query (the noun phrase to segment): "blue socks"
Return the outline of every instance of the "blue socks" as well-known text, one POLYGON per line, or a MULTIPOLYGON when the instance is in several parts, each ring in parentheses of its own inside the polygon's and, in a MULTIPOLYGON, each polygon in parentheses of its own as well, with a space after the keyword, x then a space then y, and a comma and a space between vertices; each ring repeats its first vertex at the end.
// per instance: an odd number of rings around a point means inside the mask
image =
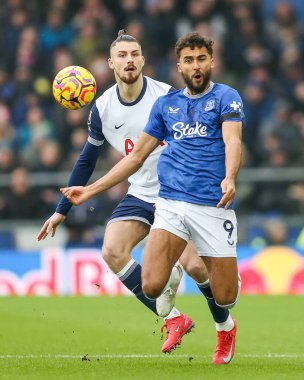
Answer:
POLYGON ((198 288, 202 292, 206 299, 210 310, 212 314, 213 318, 216 323, 221 323, 225 322, 228 318, 229 314, 228 310, 216 305, 211 289, 209 280, 208 280, 202 284, 197 284, 198 288))
POLYGON ((119 279, 141 302, 153 312, 157 315, 156 306, 156 301, 147 298, 143 293, 142 288, 141 275, 141 271, 142 267, 132 258, 130 261, 117 275, 119 279))

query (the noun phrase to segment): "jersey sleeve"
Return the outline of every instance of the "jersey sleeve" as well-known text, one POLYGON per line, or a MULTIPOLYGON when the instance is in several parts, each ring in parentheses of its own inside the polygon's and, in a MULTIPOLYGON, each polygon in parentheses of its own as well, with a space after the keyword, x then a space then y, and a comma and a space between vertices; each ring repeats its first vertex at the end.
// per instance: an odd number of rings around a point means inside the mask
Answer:
POLYGON ((149 117, 148 122, 145 128, 144 127, 144 132, 156 138, 160 141, 164 141, 166 134, 166 129, 164 121, 161 112, 159 98, 154 104, 151 110, 149 117))
POLYGON ((94 104, 91 110, 89 115, 87 124, 89 133, 88 140, 90 143, 96 146, 101 146, 104 142, 105 138, 102 132, 102 123, 97 106, 94 104))
POLYGON ((220 120, 221 124, 225 121, 239 121, 244 122, 244 118, 243 103, 241 98, 237 91, 231 88, 229 88, 223 95, 221 99, 220 110, 220 120))
MULTIPOLYGON (((101 150, 100 146, 93 145, 88 142, 87 141, 72 171, 67 186, 82 186, 86 185, 94 170, 101 150)), ((57 212, 63 215, 67 215, 68 212, 72 206, 72 205, 66 197, 62 197, 60 201, 57 206, 56 211, 57 212)))

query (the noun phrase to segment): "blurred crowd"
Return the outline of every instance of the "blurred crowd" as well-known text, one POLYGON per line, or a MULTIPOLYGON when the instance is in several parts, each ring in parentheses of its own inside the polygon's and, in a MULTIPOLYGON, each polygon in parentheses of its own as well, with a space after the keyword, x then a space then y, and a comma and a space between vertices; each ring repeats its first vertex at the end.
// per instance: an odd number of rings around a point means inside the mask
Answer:
MULTIPOLYGON (((96 78, 98 90, 97 96, 114 83, 114 77, 107 64, 110 43, 116 38, 118 30, 124 28, 141 42, 146 59, 145 74, 179 88, 184 85, 177 71, 174 50, 175 41, 184 33, 195 30, 212 37, 215 41, 214 49, 215 67, 212 80, 230 85, 237 89, 243 98, 246 117, 244 132, 243 167, 270 167, 275 168, 304 167, 304 12, 303 0, 49 0, 0 0, 0 174, 6 173, 11 174, 11 184, 7 186, 0 185, 0 219, 44 219, 52 213, 60 197, 57 186, 32 187, 29 174, 36 172, 51 173, 71 170, 87 138, 86 121, 90 107, 75 111, 68 111, 56 104, 52 96, 52 81, 56 73, 64 67, 75 64, 88 68, 96 78)), ((239 213, 296 214, 304 211, 304 184, 301 180, 286 184, 282 177, 282 182, 253 184, 237 204, 239 213)), ((127 184, 122 184, 86 205, 73 209, 69 218, 70 223, 78 226, 84 223, 105 223, 110 212, 126 192, 127 184)), ((97 169, 107 171, 120 157, 109 145, 104 147, 97 169)))

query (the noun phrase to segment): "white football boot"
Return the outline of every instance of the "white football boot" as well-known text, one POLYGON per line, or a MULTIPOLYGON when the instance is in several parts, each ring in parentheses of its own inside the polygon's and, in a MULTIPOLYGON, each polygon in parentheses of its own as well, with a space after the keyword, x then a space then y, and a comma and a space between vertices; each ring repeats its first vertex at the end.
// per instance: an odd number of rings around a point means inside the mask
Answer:
POLYGON ((181 280, 183 275, 183 267, 178 261, 173 268, 169 279, 164 289, 162 294, 156 299, 156 309, 159 316, 163 318, 167 316, 171 311, 174 306, 175 302, 176 293, 181 280))

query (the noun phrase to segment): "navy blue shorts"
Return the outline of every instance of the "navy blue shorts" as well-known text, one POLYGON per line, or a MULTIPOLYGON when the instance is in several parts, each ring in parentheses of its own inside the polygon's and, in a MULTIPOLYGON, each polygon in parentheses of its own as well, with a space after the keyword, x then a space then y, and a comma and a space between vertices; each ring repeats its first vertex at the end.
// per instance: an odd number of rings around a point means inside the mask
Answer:
POLYGON ((140 221, 149 225, 153 225, 154 219, 155 207, 153 203, 149 203, 142 200, 132 195, 127 194, 118 205, 114 210, 108 222, 108 224, 118 221, 132 220, 136 220, 140 221))

